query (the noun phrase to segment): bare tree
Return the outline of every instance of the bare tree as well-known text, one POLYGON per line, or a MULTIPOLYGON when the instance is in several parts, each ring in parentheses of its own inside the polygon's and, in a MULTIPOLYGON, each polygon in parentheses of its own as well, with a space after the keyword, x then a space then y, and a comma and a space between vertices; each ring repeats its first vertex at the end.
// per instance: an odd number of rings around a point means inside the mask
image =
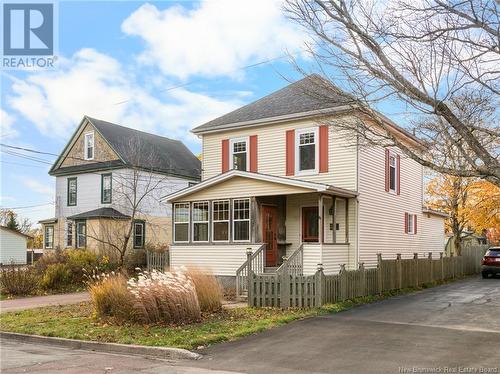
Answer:
MULTIPOLYGON (((171 192, 169 177, 159 173, 158 167, 159 163, 158 156, 149 145, 138 139, 134 138, 127 142, 128 168, 112 172, 113 207, 124 215, 102 219, 98 225, 87 227, 87 237, 99 242, 102 249, 115 257, 119 267, 123 267, 127 251, 133 246, 132 239, 134 235, 134 223, 138 220, 148 220, 149 227, 154 227, 155 223, 151 221, 151 213, 162 208, 159 198, 171 192)), ((150 232, 148 237, 153 238, 155 234, 150 232)), ((163 226, 157 229, 165 229, 163 226)))
POLYGON ((349 103, 357 114, 357 120, 348 123, 338 121, 334 124, 368 145, 398 146, 407 156, 436 171, 460 177, 478 177, 500 185, 498 106, 500 53, 500 26, 497 3, 493 0, 473 0, 457 2, 446 0, 425 0, 418 2, 407 0, 382 1, 374 0, 287 0, 284 7, 288 17, 303 26, 311 35, 313 41, 307 44, 307 49, 325 79, 324 89, 314 91, 324 92, 330 81, 337 82, 349 95, 349 103), (415 135, 425 146, 412 147, 398 136, 388 120, 371 108, 387 101, 404 105, 408 114, 412 117, 409 121, 410 135, 415 135))
POLYGON ((20 218, 19 215, 12 210, 8 209, 0 209, 0 225, 4 226, 8 226, 10 221, 15 222, 16 230, 22 233, 27 234, 29 233, 33 225, 31 221, 27 218, 20 218))

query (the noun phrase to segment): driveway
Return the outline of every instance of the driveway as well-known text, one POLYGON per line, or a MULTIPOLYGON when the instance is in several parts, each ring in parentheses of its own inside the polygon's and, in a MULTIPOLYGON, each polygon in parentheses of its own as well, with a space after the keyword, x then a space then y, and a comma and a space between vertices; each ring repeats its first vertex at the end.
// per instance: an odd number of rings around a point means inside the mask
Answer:
POLYGON ((29 297, 0 301, 0 312, 9 312, 35 308, 53 305, 58 305, 77 304, 81 302, 89 300, 91 296, 86 292, 80 292, 78 293, 72 293, 43 296, 29 297))
POLYGON ((104 354, 14 343, 2 341, 2 373, 33 372, 96 373, 214 373, 240 372, 239 373, 373 373, 433 372, 464 372, 466 368, 496 368, 492 372, 500 373, 500 352, 498 348, 500 340, 500 279, 485 280, 474 278, 352 309, 342 313, 303 320, 232 342, 219 344, 202 351, 205 356, 202 360, 173 362, 104 354))

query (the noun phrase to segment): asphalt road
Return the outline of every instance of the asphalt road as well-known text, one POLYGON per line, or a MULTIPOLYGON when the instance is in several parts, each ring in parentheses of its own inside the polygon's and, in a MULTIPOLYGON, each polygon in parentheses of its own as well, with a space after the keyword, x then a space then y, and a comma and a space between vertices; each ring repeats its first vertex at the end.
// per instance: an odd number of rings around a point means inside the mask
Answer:
POLYGON ((220 373, 234 372, 255 373, 409 373, 419 372, 457 373, 490 368, 492 373, 500 373, 500 279, 484 279, 474 278, 356 308, 342 313, 298 321, 291 324, 232 342, 219 344, 202 351, 205 356, 202 360, 173 362, 37 346, 2 341, 2 373, 38 372, 89 373, 220 373))

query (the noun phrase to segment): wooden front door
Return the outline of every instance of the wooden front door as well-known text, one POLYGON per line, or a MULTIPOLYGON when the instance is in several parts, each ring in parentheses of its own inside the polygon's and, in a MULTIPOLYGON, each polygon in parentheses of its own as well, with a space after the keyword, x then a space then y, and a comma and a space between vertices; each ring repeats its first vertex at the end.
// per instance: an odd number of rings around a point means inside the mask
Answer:
POLYGON ((261 211, 263 234, 263 239, 266 244, 266 266, 276 266, 278 258, 277 237, 277 221, 278 217, 277 208, 272 206, 262 206, 261 211))
POLYGON ((319 229, 318 225, 319 221, 318 207, 302 207, 302 242, 318 242, 319 234, 319 229))

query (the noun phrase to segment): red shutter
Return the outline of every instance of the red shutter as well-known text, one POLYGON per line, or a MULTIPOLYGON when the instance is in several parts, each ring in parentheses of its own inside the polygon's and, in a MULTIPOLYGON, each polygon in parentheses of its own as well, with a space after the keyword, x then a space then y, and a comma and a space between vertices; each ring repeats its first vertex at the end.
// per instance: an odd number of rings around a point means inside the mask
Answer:
POLYGON ((229 139, 223 139, 222 142, 222 156, 221 154, 222 160, 222 173, 227 172, 229 169, 229 139))
POLYGON ((295 130, 287 130, 286 133, 286 175, 289 176, 294 175, 295 163, 295 130))
POLYGON ((250 146, 249 144, 250 152, 250 172, 257 172, 258 168, 257 159, 257 135, 252 135, 254 136, 250 136, 249 140, 250 146))
POLYGON ((417 215, 414 215, 414 234, 417 234, 417 215))
POLYGON ((388 192, 389 192, 390 183, 389 172, 390 172, 389 167, 389 149, 386 148, 385 151, 385 191, 388 192))
POLYGON ((328 135, 328 125, 323 125, 319 127, 319 172, 322 173, 328 172, 328 140, 329 142, 328 135))
POLYGON ((400 156, 398 153, 396 161, 397 174, 396 179, 397 177, 396 185, 397 195, 400 195, 400 160, 400 156))
POLYGON ((408 213, 405 213, 404 224, 404 232, 407 233, 408 233, 408 213))

